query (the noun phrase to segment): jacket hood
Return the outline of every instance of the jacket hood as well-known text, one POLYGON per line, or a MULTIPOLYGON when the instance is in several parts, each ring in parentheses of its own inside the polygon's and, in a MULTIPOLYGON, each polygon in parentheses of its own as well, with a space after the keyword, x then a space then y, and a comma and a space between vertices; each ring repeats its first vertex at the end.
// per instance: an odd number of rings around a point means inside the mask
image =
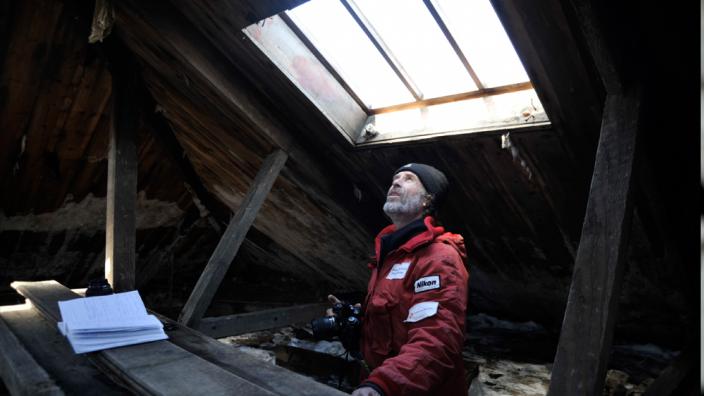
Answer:
MULTIPOLYGON (((420 233, 412 237, 395 250, 402 250, 406 252, 411 252, 433 241, 441 242, 452 246, 458 253, 466 265, 466 250, 463 237, 461 235, 448 232, 441 226, 435 226, 435 219, 431 216, 424 217, 424 223, 426 227, 426 231, 420 233)), ((381 247, 381 237, 392 233, 396 231, 396 227, 392 224, 382 229, 375 239, 375 258, 378 263, 381 247)))

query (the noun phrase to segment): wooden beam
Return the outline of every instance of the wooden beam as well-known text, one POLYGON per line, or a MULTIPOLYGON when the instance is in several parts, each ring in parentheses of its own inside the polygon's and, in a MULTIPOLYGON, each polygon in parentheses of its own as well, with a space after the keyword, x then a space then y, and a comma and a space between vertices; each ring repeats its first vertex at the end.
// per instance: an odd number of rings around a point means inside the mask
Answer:
MULTIPOLYGON (((88 355, 99 368, 130 389, 134 393, 143 395, 208 394, 273 395, 275 394, 246 380, 171 343, 167 340, 103 350, 88 355)), ((42 282, 13 282, 12 286, 22 295, 31 301, 40 313, 55 324, 61 317, 57 302, 81 297, 55 281, 42 282)))
POLYGON ((607 98, 592 181, 566 309, 553 369, 548 395, 598 395, 602 393, 617 311, 620 287, 625 265, 625 256, 632 215, 631 192, 639 116, 640 96, 632 92, 624 95, 609 95, 607 98))
POLYGON ((283 167, 288 156, 283 150, 277 150, 266 158, 250 189, 230 222, 180 314, 178 321, 192 327, 196 326, 204 314, 245 237, 257 214, 279 173, 283 167))
POLYGON ((125 394, 127 390, 114 384, 108 376, 101 372, 93 365, 85 354, 76 355, 63 335, 58 332, 55 324, 51 324, 48 320, 42 317, 35 307, 27 304, 4 309, 0 308, 0 315, 27 350, 41 365, 66 394, 86 394, 86 389, 90 389, 93 394, 104 396, 120 396, 125 394))
MULTIPOLYGON (((344 393, 304 376, 260 360, 168 318, 151 311, 150 313, 156 315, 166 326, 165 330, 169 338, 169 342, 207 361, 216 365, 242 379, 262 388, 261 395, 274 394, 292 396, 342 396, 344 393)), ((13 282, 12 287, 29 299, 43 302, 34 306, 44 317, 55 322, 60 316, 57 301, 82 297, 54 281, 44 281, 42 282, 13 282)), ((100 360, 102 352, 88 355, 100 360)), ((182 394, 186 394, 187 389, 177 389, 182 394)), ((234 388, 239 392, 226 392, 241 394, 240 389, 234 388)))
POLYGON ((322 303, 300 305, 282 308, 270 309, 259 311, 240 314, 215 317, 203 318, 197 328, 201 332, 215 338, 237 335, 255 331, 264 330, 279 327, 286 326, 297 323, 308 322, 315 318, 323 316, 326 308, 330 305, 322 303))
POLYGON ((122 52, 111 53, 115 62, 112 66, 112 110, 110 130, 110 144, 108 156, 108 173, 106 227, 105 276, 115 291, 133 290, 135 286, 135 259, 137 176, 136 132, 139 123, 140 97, 137 88, 137 77, 135 69, 125 61, 122 52))
POLYGON ((605 89, 609 93, 620 93, 623 89, 623 78, 628 75, 621 72, 615 60, 615 54, 607 44, 607 42, 602 24, 595 12, 593 2, 586 0, 570 0, 572 6, 590 52, 596 66, 605 89))
POLYGON ((297 373, 289 371, 278 366, 267 363, 237 349, 222 343, 191 328, 184 326, 177 322, 163 316, 153 313, 164 323, 173 328, 168 334, 171 342, 257 385, 278 394, 290 396, 344 396, 342 392, 297 373))
POLYGON ((12 332, 3 319, 0 318, 0 358, 0 376, 11 395, 64 395, 64 393, 53 381, 43 367, 39 365, 12 332))

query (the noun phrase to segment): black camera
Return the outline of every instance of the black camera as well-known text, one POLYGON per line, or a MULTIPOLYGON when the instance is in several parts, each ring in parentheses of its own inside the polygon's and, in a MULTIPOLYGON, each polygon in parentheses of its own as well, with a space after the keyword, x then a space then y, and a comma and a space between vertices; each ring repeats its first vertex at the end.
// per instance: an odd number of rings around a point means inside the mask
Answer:
POLYGON ((107 295, 113 294, 113 290, 107 280, 108 279, 94 279, 89 281, 89 284, 85 294, 86 297, 98 296, 107 295))
POLYGON ((361 313, 361 308, 345 302, 341 302, 333 305, 332 310, 335 316, 328 316, 312 320, 311 323, 314 338, 321 340, 329 340, 337 335, 346 350, 352 353, 358 353, 360 349, 359 346, 361 331, 362 318, 361 313))

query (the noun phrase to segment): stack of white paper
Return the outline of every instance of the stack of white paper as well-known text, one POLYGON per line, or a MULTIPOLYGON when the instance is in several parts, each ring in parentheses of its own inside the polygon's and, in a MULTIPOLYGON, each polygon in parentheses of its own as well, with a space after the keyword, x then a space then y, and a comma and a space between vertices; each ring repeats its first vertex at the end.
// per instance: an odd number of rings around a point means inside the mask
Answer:
POLYGON ((154 315, 149 315, 137 291, 132 291, 123 293, 70 300, 58 302, 63 322, 58 322, 58 327, 62 334, 67 337, 75 353, 82 353, 116 347, 164 339, 169 337, 164 333, 162 324, 154 315))

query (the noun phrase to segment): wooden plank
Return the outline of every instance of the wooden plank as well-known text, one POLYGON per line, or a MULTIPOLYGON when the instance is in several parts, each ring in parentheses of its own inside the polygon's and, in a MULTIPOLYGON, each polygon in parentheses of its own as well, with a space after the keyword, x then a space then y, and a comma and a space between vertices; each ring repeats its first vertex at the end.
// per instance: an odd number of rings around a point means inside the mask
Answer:
POLYGON ((625 256, 632 212, 631 199, 631 190, 640 101, 639 95, 632 92, 627 95, 609 95, 607 99, 588 202, 569 295, 551 379, 548 395, 597 395, 602 393, 618 304, 618 298, 625 265, 625 256))
POLYGON ((251 187, 229 224, 179 316, 179 322, 193 327, 197 325, 203 316, 230 265, 279 173, 283 167, 288 156, 283 150, 277 150, 266 158, 251 187))
POLYGON ((36 361, 16 337, 7 325, 4 320, 0 317, 0 357, 0 376, 8 389, 12 395, 64 395, 63 391, 57 386, 47 372, 36 361))
POLYGON ((31 354, 35 357, 63 391, 69 394, 94 395, 123 395, 128 391, 112 382, 109 377, 99 371, 90 361, 86 355, 75 355, 66 340, 58 331, 56 327, 40 315, 36 308, 29 305, 16 307, 20 309, 7 310, 0 312, 0 316, 4 319, 13 332, 31 354))
MULTIPOLYGON (((215 394, 227 395, 234 393, 245 395, 271 395, 275 394, 235 375, 187 351, 168 341, 157 341, 148 343, 99 351, 89 355, 99 367, 121 381, 133 392, 138 394, 165 395, 215 394)), ((58 308, 58 301, 81 297, 54 281, 42 282, 13 282, 12 287, 32 302, 38 311, 53 322, 60 320, 60 312, 58 308)))
POLYGON ((112 55, 117 62, 112 71, 112 84, 113 104, 110 129, 110 142, 108 156, 108 172, 106 226, 105 276, 115 291, 133 290, 135 286, 135 259, 137 176, 136 134, 139 120, 139 104, 135 72, 130 68, 124 66, 125 61, 120 51, 112 55))
MULTIPOLYGON (((151 312, 167 325, 166 331, 170 342, 254 384, 275 394, 297 396, 304 396, 345 395, 343 393, 309 378, 274 365, 269 364, 228 346, 212 338, 157 313, 151 312)), ((34 306, 47 317, 59 316, 58 305, 47 302, 54 299, 63 300, 81 297, 54 281, 44 281, 42 282, 14 282, 12 286, 27 298, 44 298, 44 304, 34 306)))
POLYGON ((219 395, 273 395, 275 394, 251 383, 167 341, 149 343, 102 351, 98 353, 98 361, 105 367, 125 381, 133 390, 140 394, 159 395, 191 395, 196 394, 219 395))
POLYGON ((173 330, 167 331, 171 342, 259 386, 277 394, 293 396, 341 396, 345 393, 288 370, 262 361, 236 349, 228 346, 195 330, 163 316, 156 314, 160 320, 170 326, 173 330))
POLYGON ((290 325, 296 323, 307 322, 317 317, 323 316, 325 311, 329 304, 319 303, 310 304, 279 308, 226 316, 203 318, 197 327, 198 330, 205 334, 215 338, 243 334, 249 332, 290 325))

